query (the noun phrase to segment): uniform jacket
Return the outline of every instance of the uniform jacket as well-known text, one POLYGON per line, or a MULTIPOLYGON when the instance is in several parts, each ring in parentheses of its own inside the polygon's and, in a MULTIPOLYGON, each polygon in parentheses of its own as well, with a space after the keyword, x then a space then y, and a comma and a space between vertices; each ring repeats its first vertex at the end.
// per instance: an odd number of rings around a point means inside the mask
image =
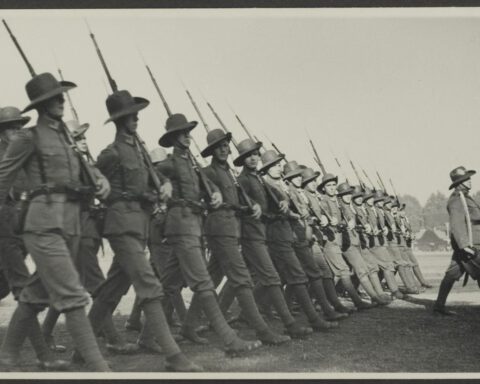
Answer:
MULTIPOLYGON (((320 202, 320 206, 321 205, 324 211, 328 212, 329 218, 336 218, 339 224, 343 223, 342 222, 342 215, 340 210, 338 201, 337 197, 330 197, 326 195, 320 202)), ((329 225, 328 227, 331 231, 331 235, 327 235, 327 237, 330 242, 340 246, 342 245, 342 241, 343 239, 337 228, 329 225)))
MULTIPOLYGON (((365 205, 366 211, 368 214, 368 221, 371 227, 372 227, 372 231, 378 230, 382 230, 381 229, 379 225, 379 216, 377 211, 375 207, 370 207, 369 205, 365 205)), ((383 236, 380 232, 378 235, 374 236, 372 234, 371 238, 374 240, 369 244, 372 246, 379 246, 384 245, 384 240, 383 236)))
POLYGON ((104 235, 107 237, 127 234, 135 236, 145 240, 148 236, 149 212, 141 201, 148 194, 153 195, 153 189, 150 184, 148 170, 141 153, 135 141, 133 136, 117 132, 114 142, 101 152, 97 160, 97 166, 108 179, 111 186, 111 192, 107 200, 108 207, 105 218, 104 235), (129 195, 129 200, 122 198, 122 194, 129 195))
POLYGON ((209 211, 205 224, 205 234, 208 236, 219 236, 240 237, 240 223, 235 211, 232 207, 240 207, 240 201, 237 187, 234 180, 228 163, 222 164, 212 157, 211 164, 203 169, 208 177, 219 189, 222 194, 223 202, 227 207, 209 211))
MULTIPOLYGON (((361 225, 363 227, 368 224, 370 225, 369 216, 364 204, 363 204, 359 206, 354 204, 354 209, 356 213, 357 224, 361 225)), ((358 232, 359 234, 360 241, 362 248, 369 248, 370 246, 370 238, 363 230, 358 232)))
MULTIPOLYGON (((349 239, 344 239, 343 244, 348 244, 352 246, 360 246, 360 239, 359 235, 356 231, 355 228, 351 230, 347 228, 342 234, 343 237, 349 239)), ((347 204, 339 197, 339 203, 341 206, 345 216, 347 223, 352 220, 356 221, 356 212, 351 204, 347 204)))
MULTIPOLYGON (((280 242, 288 242, 292 243, 295 239, 293 230, 286 216, 275 220, 268 222, 267 227, 267 237, 269 241, 280 242)), ((289 201, 289 197, 285 191, 286 185, 280 180, 274 180, 270 178, 265 178, 265 182, 269 185, 272 191, 277 197, 277 201, 289 201)), ((270 207, 273 212, 278 212, 278 209, 274 206, 274 202, 270 200, 270 207)))
MULTIPOLYGON (((450 233, 452 248, 455 250, 461 249, 469 246, 469 242, 467 228, 466 216, 464 208, 460 199, 460 191, 456 190, 450 195, 447 205, 447 210, 449 215, 450 233)), ((480 246, 480 207, 469 194, 464 194, 470 218, 472 231, 473 246, 480 246)))
POLYGON ((391 211, 386 209, 383 209, 385 224, 389 230, 388 234, 387 235, 387 240, 390 242, 398 243, 398 234, 395 234, 398 230, 397 222, 391 211))
MULTIPOLYGON (((201 200, 207 198, 205 191, 201 187, 199 177, 193 167, 187 151, 176 147, 174 147, 172 155, 164 161, 157 164, 157 169, 171 181, 173 189, 172 200, 169 206, 166 218, 165 229, 165 236, 172 236, 183 235, 202 236, 202 211, 198 208, 192 208, 191 203, 201 205, 201 200), (185 203, 183 206, 177 204, 177 203, 185 203)), ((207 177, 207 181, 212 191, 219 192, 218 187, 207 177)))
MULTIPOLYGON (((8 147, 5 154, 0 163, 0 203, 5 202, 11 187, 14 183, 21 169, 25 170, 31 189, 35 189, 43 185, 38 159, 39 155, 44 166, 47 184, 61 186, 82 186, 80 162, 77 155, 68 143, 61 128, 67 129, 62 122, 57 121, 45 116, 40 116, 35 127, 20 130, 17 135, 8 147)), ((32 231, 41 232, 53 230, 59 230, 68 235, 80 235, 80 204, 75 201, 67 201, 67 196, 63 193, 52 193, 48 195, 41 195, 34 197, 31 201, 25 222, 24 231, 32 231)))
MULTIPOLYGON (((268 196, 264 186, 257 172, 244 167, 238 178, 239 183, 250 197, 261 207, 262 213, 266 214, 270 213, 268 196)), ((266 236, 266 229, 264 221, 255 219, 250 216, 246 215, 241 217, 241 237, 245 239, 256 240, 265 240, 266 236)))

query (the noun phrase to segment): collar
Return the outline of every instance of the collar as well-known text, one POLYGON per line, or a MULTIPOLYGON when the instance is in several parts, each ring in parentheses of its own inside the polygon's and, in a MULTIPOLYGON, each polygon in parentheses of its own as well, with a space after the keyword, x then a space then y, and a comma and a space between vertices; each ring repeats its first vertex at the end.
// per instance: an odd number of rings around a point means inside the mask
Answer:
POLYGON ((186 159, 188 159, 188 149, 184 149, 176 146, 174 146, 173 151, 173 155, 179 157, 186 159))
POLYGON ((115 141, 119 141, 130 145, 133 146, 135 145, 134 137, 123 132, 117 132, 116 136, 115 137, 115 141))
POLYGON ((220 168, 226 171, 228 171, 230 168, 228 162, 225 162, 223 163, 219 161, 213 157, 212 156, 211 165, 212 166, 218 168, 220 168))
POLYGON ((46 126, 55 130, 58 130, 60 126, 61 123, 64 123, 60 120, 56 120, 52 118, 45 114, 41 114, 43 115, 39 115, 39 117, 37 121, 37 125, 41 125, 46 126))

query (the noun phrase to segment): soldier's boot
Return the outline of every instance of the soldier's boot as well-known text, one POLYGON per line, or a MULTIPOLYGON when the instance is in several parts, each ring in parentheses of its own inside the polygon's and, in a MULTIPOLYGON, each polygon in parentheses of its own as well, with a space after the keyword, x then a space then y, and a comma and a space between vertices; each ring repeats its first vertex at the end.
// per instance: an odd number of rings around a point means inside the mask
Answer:
POLYGON ((252 289, 248 287, 238 287, 236 290, 236 296, 243 315, 249 324, 251 326, 255 329, 257 337, 263 344, 270 345, 280 345, 290 340, 290 337, 278 334, 271 330, 260 314, 254 299, 252 289))
POLYGON ((294 315, 298 314, 298 310, 296 305, 294 289, 289 285, 287 285, 284 290, 284 294, 287 305, 291 313, 294 315))
POLYGON ((42 326, 42 332, 46 342, 52 350, 52 351, 62 353, 66 351, 66 347, 60 344, 56 344, 55 340, 53 336, 53 330, 60 316, 60 312, 51 307, 49 307, 42 326))
POLYGON ((322 310, 326 320, 329 321, 335 321, 344 319, 348 317, 348 315, 343 313, 337 312, 330 304, 327 298, 324 288, 323 284, 322 279, 318 279, 311 282, 311 287, 313 291, 315 297, 322 310))
POLYGON ((383 275, 387 284, 388 287, 391 292, 391 296, 396 298, 398 299, 402 299, 405 297, 404 296, 400 291, 393 272, 388 270, 383 270, 383 275))
POLYGON ((24 303, 18 302, 17 307, 11 317, 0 351, 0 366, 13 367, 19 363, 20 351, 26 338, 27 338, 32 323, 32 319, 36 317, 37 313, 31 305, 24 303))
POLYGON ((381 306, 390 305, 391 301, 378 295, 372 284, 368 275, 364 275, 360 280, 360 283, 364 289, 370 297, 372 301, 372 303, 377 304, 381 306))
POLYGON ((226 354, 233 357, 259 348, 261 345, 261 341, 247 341, 240 339, 226 321, 221 312, 217 301, 213 291, 203 291, 197 293, 200 304, 203 309, 205 314, 216 333, 222 340, 225 346, 225 350, 226 354))
POLYGON ((371 283, 376 294, 382 299, 390 302, 391 300, 390 295, 386 293, 383 289, 377 272, 371 272, 368 276, 371 283))
POLYGON ((191 301, 190 306, 186 314, 180 333, 184 338, 196 344, 202 344, 204 345, 209 343, 208 339, 199 336, 197 332, 197 323, 199 319, 201 311, 201 301, 198 294, 194 294, 191 301))
POLYGON ((73 340, 74 346, 87 366, 90 371, 99 372, 109 372, 111 371, 107 363, 104 359, 97 344, 95 336, 90 323, 85 313, 85 308, 80 308, 74 309, 65 313, 66 321, 66 326, 73 340))
POLYGON ((433 286, 429 283, 428 283, 424 277, 419 265, 415 265, 417 266, 413 266, 413 271, 415 276, 421 285, 422 286, 426 288, 432 288, 433 286))
POLYGON ((282 321, 286 329, 285 332, 287 334, 293 339, 303 338, 307 336, 312 333, 312 329, 308 327, 304 327, 298 324, 291 314, 285 301, 285 298, 279 285, 264 287, 265 291, 265 295, 269 300, 275 309, 277 313, 282 321))
POLYGON ((308 290, 304 284, 296 284, 291 286, 295 293, 297 299, 308 320, 309 320, 310 325, 314 331, 325 331, 329 329, 338 327, 338 323, 334 322, 329 322, 322 319, 317 313, 309 295, 308 294, 308 290))
MULTIPOLYGON (((184 321, 186 316, 187 310, 182 296, 181 291, 175 291, 171 298, 172 303, 176 314, 178 319, 182 324, 184 321)), ((175 326, 175 322, 171 322, 174 324, 175 326)))
POLYGON ((153 354, 163 354, 163 351, 161 347, 158 343, 155 337, 155 334, 153 330, 149 328, 149 324, 144 324, 142 329, 136 342, 138 346, 142 351, 153 354))
POLYGON ((441 282, 439 289, 438 295, 435 303, 433 307, 433 312, 436 313, 447 316, 456 315, 456 313, 452 311, 446 309, 445 305, 449 294, 455 282, 455 280, 444 277, 441 282))
POLYGON ((103 324, 102 330, 106 340, 106 347, 108 351, 117 354, 126 354, 124 355, 134 354, 138 352, 139 348, 138 344, 134 343, 130 343, 126 342, 122 336, 118 332, 113 321, 111 311, 105 318, 103 324))
POLYGON ((141 315, 142 311, 139 298, 136 295, 135 298, 129 318, 126 321, 125 325, 125 329, 133 331, 141 332, 142 328, 141 315))
POLYGON ((225 318, 228 316, 228 312, 235 299, 235 288, 227 281, 223 286, 218 296, 218 300, 220 308, 225 318))
POLYGON ((353 314, 354 310, 347 307, 342 304, 338 297, 333 279, 327 278, 322 281, 326 295, 328 300, 333 306, 336 312, 343 313, 348 315, 353 314))
POLYGON ((199 372, 204 370, 201 367, 194 363, 189 361, 183 354, 174 339, 170 331, 163 309, 160 299, 152 299, 150 300, 146 300, 143 304, 143 308, 145 316, 145 322, 147 329, 151 330, 155 338, 166 356, 166 369, 168 370, 182 372, 199 372))
POLYGON ((406 266, 407 275, 411 284, 420 292, 424 292, 426 289, 419 283, 417 283, 413 269, 413 267, 409 265, 410 266, 406 266))
MULTIPOLYGON (((290 316, 291 316, 290 312, 288 309, 283 292, 279 285, 277 286, 271 286, 267 287, 257 284, 253 291, 255 300, 259 309, 260 313, 268 320, 274 320, 275 316, 272 310, 272 303, 270 288, 274 288, 275 291, 281 295, 283 304, 284 304, 290 316)), ((275 307, 277 314, 283 321, 282 316, 275 307)))
POLYGON ((406 288, 405 292, 409 294, 416 294, 420 293, 414 282, 412 283, 406 267, 404 266, 399 266, 398 268, 398 272, 402 281, 404 284, 406 288))
POLYGON ((64 371, 68 370, 70 366, 70 362, 63 360, 55 359, 53 352, 50 348, 45 339, 42 333, 39 322, 36 316, 31 319, 31 322, 28 337, 37 357, 37 365, 42 369, 48 371, 64 371))
POLYGON ((376 306, 376 305, 367 302, 362 300, 354 286, 350 278, 350 276, 342 276, 341 279, 344 286, 353 302, 355 306, 358 310, 363 310, 372 308, 376 306))

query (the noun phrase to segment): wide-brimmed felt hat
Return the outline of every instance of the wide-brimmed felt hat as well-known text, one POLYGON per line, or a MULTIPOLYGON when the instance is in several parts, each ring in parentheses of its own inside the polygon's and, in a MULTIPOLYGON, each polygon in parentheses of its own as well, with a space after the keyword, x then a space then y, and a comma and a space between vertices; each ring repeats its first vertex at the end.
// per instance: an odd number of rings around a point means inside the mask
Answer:
POLYGON ((283 170, 283 179, 285 180, 289 180, 296 177, 301 175, 302 174, 302 170, 296 161, 289 161, 284 165, 283 170))
POLYGON ((88 129, 90 127, 89 123, 85 123, 81 124, 76 120, 70 120, 66 122, 65 123, 65 124, 71 133, 74 139, 75 138, 76 138, 83 135, 88 129))
POLYGON ((317 188, 317 190, 322 191, 323 187, 329 182, 332 181, 336 181, 334 182, 338 183, 338 176, 336 176, 330 173, 323 174, 322 181, 317 188))
POLYGON ((109 122, 114 121, 122 117, 132 114, 136 113, 141 110, 147 107, 151 103, 147 99, 140 97, 133 97, 128 90, 121 90, 113 93, 107 97, 106 102, 106 106, 110 116, 105 122, 105 124, 109 122))
POLYGON ((341 196, 349 194, 352 194, 354 188, 347 182, 341 182, 337 187, 337 196, 341 196))
POLYGON ((392 203, 392 207, 395 207, 400 208, 401 206, 399 199, 395 196, 390 196, 391 201, 392 203))
POLYGON ((156 147, 156 148, 150 151, 149 153, 152 163, 155 163, 163 161, 167 158, 167 154, 166 150, 162 147, 156 147))
POLYGON ((450 173, 450 177, 452 182, 449 188, 449 189, 453 189, 454 188, 458 185, 470 179, 476 172, 475 170, 467 170, 464 166, 460 166, 453 169, 450 173))
POLYGON ((238 144, 237 149, 239 153, 237 157, 233 160, 233 164, 236 166, 242 166, 244 162, 245 158, 246 158, 251 154, 254 152, 259 150, 262 146, 262 142, 256 142, 250 139, 251 138, 246 138, 248 139, 243 140, 238 144))
POLYGON ((232 135, 230 132, 226 132, 221 129, 213 129, 207 133, 207 147, 201 152, 201 156, 205 158, 212 155, 215 148, 223 142, 226 141, 230 142, 232 135))
POLYGON ((352 187, 352 199, 354 199, 360 197, 364 198, 364 192, 363 188, 359 185, 356 185, 352 187))
POLYGON ((367 199, 373 198, 376 192, 376 191, 371 189, 367 187, 365 187, 364 192, 364 201, 369 200, 367 199))
POLYGON ((30 100, 30 104, 27 105, 22 112, 22 114, 34 108, 43 102, 76 87, 75 83, 67 81, 59 81, 50 73, 43 73, 33 77, 32 79, 28 81, 25 88, 28 96, 30 100))
POLYGON ((306 167, 302 172, 302 182, 301 184, 302 188, 306 186, 309 183, 317 178, 320 174, 320 172, 316 171, 315 172, 312 168, 306 167))
POLYGON ((374 192, 374 203, 376 203, 381 201, 385 201, 386 195, 382 190, 378 190, 374 192))
POLYGON ((259 171, 261 172, 265 172, 270 168, 285 158, 285 156, 286 155, 277 153, 275 150, 266 150, 261 156, 262 166, 259 171))
POLYGON ((159 139, 159 144, 163 147, 169 147, 173 146, 173 138, 177 133, 186 131, 189 132, 197 126, 198 122, 194 121, 189 122, 183 114, 171 114, 166 121, 165 127, 166 131, 159 139))
POLYGON ((5 128, 12 123, 20 123, 23 125, 27 124, 31 118, 28 116, 22 116, 21 111, 17 108, 12 106, 8 106, 0 109, 0 129, 5 128))

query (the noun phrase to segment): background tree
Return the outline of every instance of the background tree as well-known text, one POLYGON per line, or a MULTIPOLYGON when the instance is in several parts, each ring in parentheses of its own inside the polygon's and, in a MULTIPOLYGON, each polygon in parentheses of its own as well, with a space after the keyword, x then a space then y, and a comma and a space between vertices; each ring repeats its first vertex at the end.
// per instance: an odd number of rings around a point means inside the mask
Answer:
POLYGON ((441 229, 445 229, 445 223, 448 222, 448 214, 446 208, 448 198, 441 192, 437 191, 436 193, 432 193, 428 199, 423 209, 423 214, 424 224, 425 228, 430 229, 437 228, 441 229))

